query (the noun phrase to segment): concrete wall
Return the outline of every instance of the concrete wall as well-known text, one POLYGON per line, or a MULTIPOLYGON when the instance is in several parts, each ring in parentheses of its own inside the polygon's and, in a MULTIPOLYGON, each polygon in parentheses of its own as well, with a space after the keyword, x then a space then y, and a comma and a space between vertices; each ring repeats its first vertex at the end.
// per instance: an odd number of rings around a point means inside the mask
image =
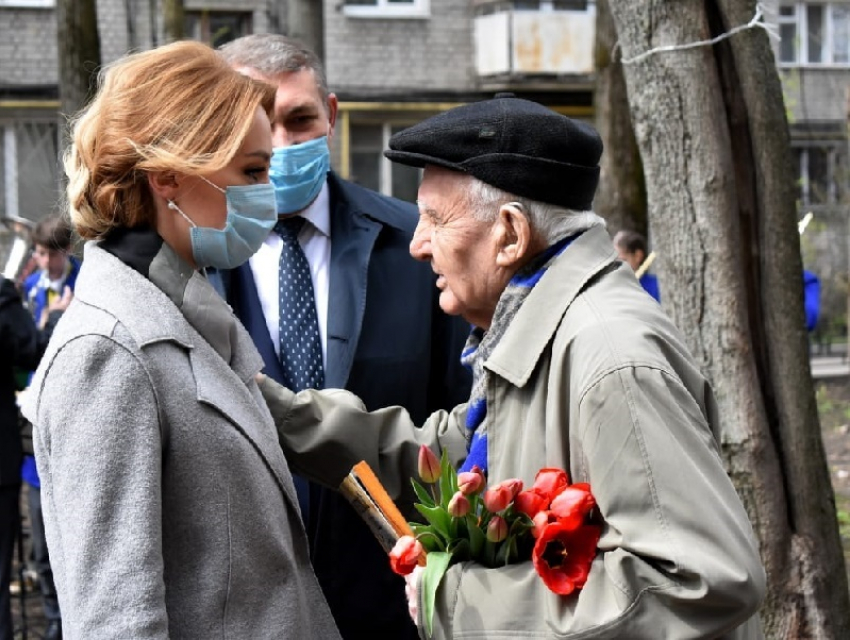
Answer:
POLYGON ((0 85, 27 86, 55 85, 58 81, 56 45, 56 23, 53 9, 28 9, 0 8, 0 85))
POLYGON ((414 94, 421 94, 430 91, 465 91, 475 86, 471 1, 467 0, 430 0, 430 16, 418 18, 369 18, 346 16, 338 0, 324 0, 326 65, 330 87, 339 94, 361 97, 414 94))

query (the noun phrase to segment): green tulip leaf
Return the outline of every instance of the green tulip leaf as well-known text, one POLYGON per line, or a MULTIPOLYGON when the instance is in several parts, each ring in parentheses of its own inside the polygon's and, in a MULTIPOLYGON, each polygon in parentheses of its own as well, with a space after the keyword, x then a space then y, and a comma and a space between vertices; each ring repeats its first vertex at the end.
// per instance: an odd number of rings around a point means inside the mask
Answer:
POLYGON ((432 635, 436 593, 440 583, 448 568, 452 559, 452 554, 445 552, 432 552, 427 555, 427 562, 423 571, 419 589, 421 589, 422 617, 424 621, 427 636, 429 639, 432 635))
POLYGON ((456 472, 449 461, 447 450, 443 449, 441 457, 441 475, 439 483, 441 496, 440 504, 444 508, 448 508, 448 505, 457 488, 457 477, 456 472))
POLYGON ((415 508, 424 516, 433 527, 435 531, 446 539, 450 539, 450 522, 451 518, 445 510, 439 506, 429 507, 419 504, 415 504, 415 508))
POLYGON ((468 537, 470 544, 470 553, 472 558, 475 559, 479 558, 485 542, 486 538, 485 534, 477 523, 477 519, 473 516, 468 516, 467 521, 468 537))
POLYGON ((465 561, 470 559, 470 548, 469 541, 465 539, 455 539, 448 545, 447 549, 457 561, 465 561))
POLYGON ((417 481, 415 479, 411 479, 411 483, 416 494, 421 504, 430 507, 436 506, 434 501, 427 490, 417 481))

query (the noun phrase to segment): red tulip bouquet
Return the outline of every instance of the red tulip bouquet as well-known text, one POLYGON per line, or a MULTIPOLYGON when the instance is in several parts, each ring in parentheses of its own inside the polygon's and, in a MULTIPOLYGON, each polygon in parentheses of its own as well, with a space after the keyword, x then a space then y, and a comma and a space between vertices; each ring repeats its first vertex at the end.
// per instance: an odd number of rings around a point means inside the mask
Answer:
POLYGON ((391 566, 396 573, 406 575, 426 559, 421 582, 423 613, 427 634, 431 635, 435 596, 441 579, 452 563, 471 560, 491 568, 531 560, 538 574, 551 591, 566 596, 585 584, 600 536, 600 528, 588 522, 595 501, 587 483, 570 484, 567 473, 560 469, 544 468, 539 471, 531 488, 524 491, 522 481, 515 479, 504 480, 487 489, 484 474, 475 466, 470 472, 456 473, 445 452, 439 460, 424 444, 419 451, 419 477, 428 487, 411 480, 419 501, 415 506, 427 523, 409 523, 415 536, 401 536, 390 553, 391 566))

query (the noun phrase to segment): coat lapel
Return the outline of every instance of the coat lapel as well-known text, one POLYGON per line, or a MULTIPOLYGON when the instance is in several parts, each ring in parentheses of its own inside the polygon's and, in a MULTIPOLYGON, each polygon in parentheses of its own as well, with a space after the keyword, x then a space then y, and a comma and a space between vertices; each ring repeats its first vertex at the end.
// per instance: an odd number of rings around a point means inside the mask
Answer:
POLYGON ((546 346, 552 338, 566 311, 583 288, 600 272, 616 262, 617 256, 608 233, 604 227, 598 226, 588 230, 571 243, 547 271, 530 293, 486 363, 486 367, 517 386, 523 386, 528 380, 546 346), (519 328, 533 326, 537 329, 532 334, 519 328))
POLYGON ((330 388, 345 388, 352 366, 361 330, 366 301, 369 259, 377 237, 382 227, 381 223, 365 215, 340 197, 339 188, 329 177, 331 192, 331 255, 327 342, 327 364, 325 387, 330 388))
POLYGON ((290 501, 290 506, 297 510, 297 496, 275 430, 272 425, 273 420, 251 378, 260 370, 261 362, 253 348, 250 337, 242 329, 234 349, 235 353, 244 353, 247 348, 253 357, 243 358, 236 368, 222 367, 223 362, 213 349, 204 346, 192 350, 190 356, 193 370, 195 374, 198 401, 208 405, 223 415, 251 444, 272 474, 282 491, 290 501))
POLYGON ((245 263, 230 273, 229 301, 232 306, 237 317, 242 321, 263 361, 264 365, 263 370, 265 374, 278 382, 283 382, 283 373, 281 365, 270 336, 251 269, 249 264, 245 263))
POLYGON ((91 241, 85 248, 85 260, 90 262, 90 268, 81 272, 76 293, 80 300, 107 312, 124 325, 142 349, 153 344, 167 341, 178 343, 188 352, 196 383, 197 400, 212 407, 220 413, 249 441, 272 474, 293 509, 297 509, 294 487, 273 426, 273 421, 252 377, 261 370, 262 361, 243 327, 237 326, 233 344, 234 355, 230 367, 219 355, 191 326, 167 295, 149 280, 91 241), (139 313, 139 309, 159 309, 157 314, 139 313), (114 295, 114 291, 133 291, 133 296, 114 295))

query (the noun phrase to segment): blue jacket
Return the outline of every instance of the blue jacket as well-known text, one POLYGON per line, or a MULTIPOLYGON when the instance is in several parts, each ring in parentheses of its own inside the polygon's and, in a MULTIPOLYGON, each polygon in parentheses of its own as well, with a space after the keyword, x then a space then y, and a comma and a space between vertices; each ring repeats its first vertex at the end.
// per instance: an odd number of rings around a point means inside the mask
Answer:
POLYGON ((807 331, 811 331, 815 329, 819 316, 820 288, 820 283, 818 277, 812 272, 807 270, 803 270, 804 292, 804 305, 807 331))
MULTIPOLYGON (((43 310, 47 307, 48 301, 48 288, 39 286, 42 274, 41 270, 37 270, 26 278, 22 286, 23 296, 30 309, 31 312, 36 321, 40 318, 43 310)), ((80 262, 75 256, 69 256, 70 270, 64 284, 74 290, 77 278, 80 268, 80 262)))
POLYGON ((660 290, 657 276, 650 273, 646 273, 640 277, 639 281, 644 290, 652 296, 656 301, 660 302, 660 290))
MULTIPOLYGON (((48 289, 40 285, 42 272, 37 270, 25 279, 22 289, 24 297, 36 322, 40 319, 43 311, 48 305, 48 289)), ((34 457, 27 455, 23 459, 21 474, 24 481, 36 488, 41 487, 34 457)), ((70 271, 63 285, 74 289, 81 264, 77 258, 69 255, 70 271)))
MULTIPOLYGON (((437 409, 450 408, 469 399, 470 376, 458 361, 470 327, 462 319, 446 316, 439 307, 434 273, 428 264, 415 261, 409 254, 409 245, 418 217, 417 207, 341 180, 330 172, 331 263, 327 337, 326 388, 344 388, 359 396, 370 410, 398 404, 406 408, 417 424, 437 409)), ((343 637, 418 638, 408 615, 402 580, 390 571, 388 559, 365 524, 340 494, 311 484, 307 526, 313 565, 343 637)), ((268 331, 249 264, 222 275, 230 305, 246 326, 264 360, 266 374, 280 383, 282 370, 268 331)))

